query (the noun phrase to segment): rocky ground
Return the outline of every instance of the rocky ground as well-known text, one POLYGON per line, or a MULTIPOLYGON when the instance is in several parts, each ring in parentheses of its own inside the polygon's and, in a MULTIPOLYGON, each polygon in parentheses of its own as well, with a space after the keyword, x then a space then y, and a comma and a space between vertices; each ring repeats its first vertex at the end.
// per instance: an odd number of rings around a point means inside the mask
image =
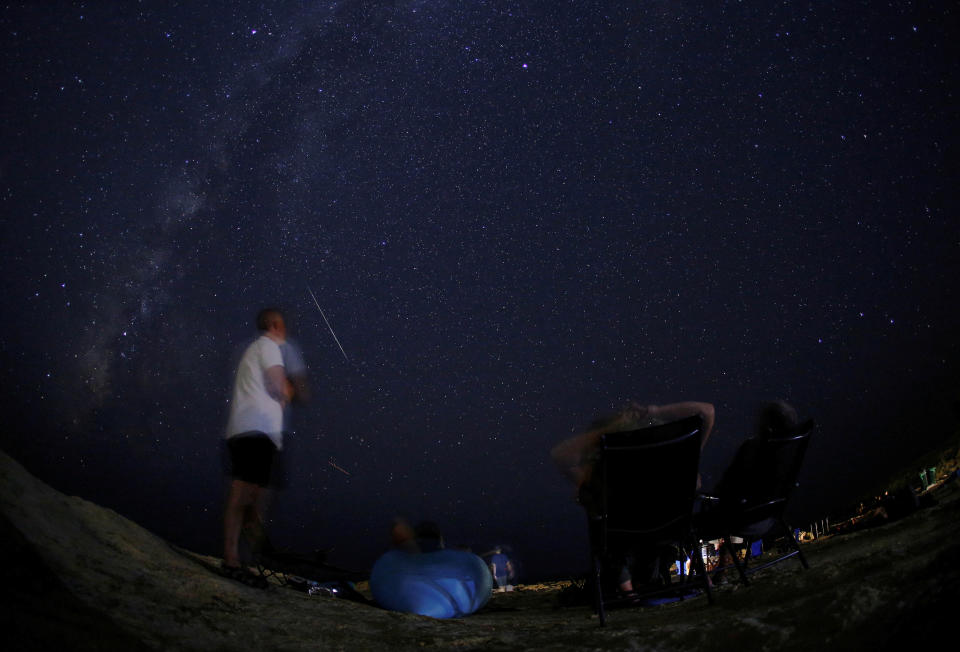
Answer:
POLYGON ((262 591, 222 578, 209 569, 219 561, 176 548, 114 512, 81 499, 62 495, 32 476, 10 458, 0 452, 0 537, 7 562, 3 567, 3 603, 0 609, 3 638, 18 650, 243 650, 419 650, 435 648, 467 650, 692 650, 907 649, 951 632, 960 592, 960 485, 954 480, 934 491, 936 504, 893 523, 850 534, 821 539, 806 546, 810 571, 790 560, 756 574, 750 586, 721 585, 711 607, 703 597, 665 606, 613 611, 603 629, 588 606, 562 607, 558 598, 567 581, 522 587, 512 593, 496 594, 482 611, 464 619, 440 620, 391 612, 335 598, 311 596, 275 584, 262 591))

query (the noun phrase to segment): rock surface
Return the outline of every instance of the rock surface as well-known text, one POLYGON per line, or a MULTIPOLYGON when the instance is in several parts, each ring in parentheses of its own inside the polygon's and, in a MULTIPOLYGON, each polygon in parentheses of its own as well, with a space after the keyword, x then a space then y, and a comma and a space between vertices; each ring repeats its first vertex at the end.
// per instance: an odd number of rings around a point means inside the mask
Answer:
POLYGON ((818 540, 805 547, 812 569, 805 571, 792 559, 757 574, 749 587, 721 585, 711 607, 703 597, 661 607, 613 611, 604 629, 587 606, 560 608, 558 597, 566 582, 521 587, 512 593, 495 594, 486 608, 469 618, 442 621, 396 613, 334 598, 311 596, 275 584, 261 591, 221 577, 209 569, 220 561, 177 548, 114 512, 78 498, 65 496, 30 475, 15 461, 0 452, 0 538, 5 552, 3 604, 0 613, 5 640, 18 650, 405 650, 409 649, 508 650, 696 650, 907 649, 951 631, 960 591, 960 487, 955 480, 935 490, 936 504, 893 523, 847 535, 818 540))

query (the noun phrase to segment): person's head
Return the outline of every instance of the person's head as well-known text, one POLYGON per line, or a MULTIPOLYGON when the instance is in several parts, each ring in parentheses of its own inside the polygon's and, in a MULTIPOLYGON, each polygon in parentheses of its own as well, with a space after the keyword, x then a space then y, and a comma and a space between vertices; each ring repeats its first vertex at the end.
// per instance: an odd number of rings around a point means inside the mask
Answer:
POLYGON ((440 549, 444 549, 444 540, 438 524, 432 521, 423 521, 418 523, 415 529, 416 537, 420 546, 424 551, 440 549))
POLYGON ((284 319, 281 311, 275 308, 264 308, 257 313, 256 324, 257 328, 261 333, 269 335, 283 342, 286 338, 286 328, 284 319))
POLYGON ((763 404, 758 414, 757 421, 757 431, 758 435, 765 438, 789 436, 795 432, 799 424, 799 417, 794 407, 781 399, 763 404))

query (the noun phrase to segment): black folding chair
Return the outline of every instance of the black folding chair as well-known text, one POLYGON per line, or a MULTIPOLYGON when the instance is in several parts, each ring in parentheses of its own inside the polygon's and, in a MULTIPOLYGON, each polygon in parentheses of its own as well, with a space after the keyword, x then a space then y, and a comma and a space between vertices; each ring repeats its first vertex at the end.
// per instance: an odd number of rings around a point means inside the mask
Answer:
POLYGON ((703 540, 723 539, 723 549, 730 555, 742 582, 749 585, 747 575, 795 556, 805 569, 809 567, 798 542, 784 516, 790 495, 797 484, 797 480, 815 423, 810 420, 800 426, 794 434, 788 437, 750 439, 742 446, 714 496, 703 496, 703 508, 695 520, 695 530, 703 540), (749 548, 753 542, 782 535, 788 541, 789 549, 787 553, 749 568, 749 559, 740 560, 732 541, 734 537, 743 539, 742 546, 749 548))
MULTIPOLYGON (((602 577, 607 569, 618 570, 630 555, 676 546, 693 558, 697 579, 713 603, 709 583, 700 550, 691 528, 700 453, 702 421, 701 416, 693 416, 674 423, 631 431, 608 433, 602 437, 599 446, 599 458, 594 467, 590 482, 584 489, 591 544, 591 555, 595 585, 595 607, 603 626, 606 621, 606 606, 618 602, 604 596, 602 577)), ((630 605, 640 602, 644 598, 689 593, 692 583, 673 584, 667 575, 666 586, 635 586, 630 605)))

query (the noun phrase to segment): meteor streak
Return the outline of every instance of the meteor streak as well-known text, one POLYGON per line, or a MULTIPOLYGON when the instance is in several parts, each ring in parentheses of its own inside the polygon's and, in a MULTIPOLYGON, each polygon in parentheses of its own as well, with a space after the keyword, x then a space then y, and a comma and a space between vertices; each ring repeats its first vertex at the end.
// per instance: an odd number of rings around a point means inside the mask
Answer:
POLYGON ((317 299, 309 286, 307 288, 309 293, 322 316, 331 334, 341 351, 345 359, 349 362, 349 360, 344 350, 326 317, 317 299))
POLYGON ((334 462, 332 458, 328 460, 328 464, 335 469, 341 472, 349 477, 351 474, 343 468, 334 462))

